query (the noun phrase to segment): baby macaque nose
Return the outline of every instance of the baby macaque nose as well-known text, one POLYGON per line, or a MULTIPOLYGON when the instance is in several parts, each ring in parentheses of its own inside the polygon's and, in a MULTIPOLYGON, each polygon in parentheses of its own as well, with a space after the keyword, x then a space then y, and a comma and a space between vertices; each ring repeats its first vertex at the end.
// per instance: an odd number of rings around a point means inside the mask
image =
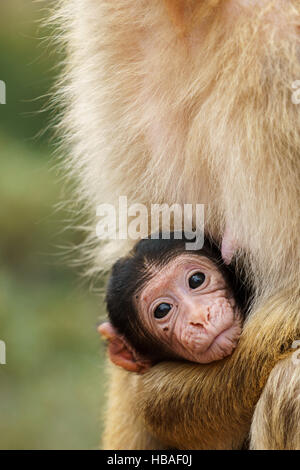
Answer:
POLYGON ((190 316, 189 323, 194 326, 203 326, 201 327, 208 325, 210 321, 210 313, 208 308, 204 308, 202 309, 198 309, 194 311, 193 312, 190 316))

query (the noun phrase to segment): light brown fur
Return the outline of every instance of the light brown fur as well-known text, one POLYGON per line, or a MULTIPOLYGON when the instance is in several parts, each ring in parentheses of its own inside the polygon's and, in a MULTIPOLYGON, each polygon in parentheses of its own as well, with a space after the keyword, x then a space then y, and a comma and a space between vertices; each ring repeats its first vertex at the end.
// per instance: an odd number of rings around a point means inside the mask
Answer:
POLYGON ((90 216, 88 247, 89 273, 97 274, 131 246, 128 242, 114 241, 102 245, 95 237, 95 207, 102 202, 118 205, 119 195, 127 195, 129 203, 206 203, 206 229, 220 241, 226 223, 247 254, 241 259, 256 290, 256 297, 239 346, 231 358, 207 367, 188 364, 161 364, 141 378, 113 370, 112 387, 116 387, 122 377, 121 391, 111 391, 104 448, 154 448, 159 438, 162 445, 184 448, 240 448, 247 437, 254 413, 252 439, 254 448, 284 448, 292 428, 287 425, 283 443, 281 427, 282 401, 293 400, 296 415, 300 408, 298 397, 300 374, 281 360, 280 347, 289 344, 300 335, 299 283, 300 279, 299 247, 300 159, 300 109, 291 100, 291 83, 300 78, 299 45, 300 6, 298 1, 265 0, 248 9, 243 1, 157 0, 63 0, 58 15, 69 53, 63 91, 66 107, 63 129, 70 147, 69 170, 78 180, 78 195, 90 216), (267 398, 274 393, 280 376, 292 382, 289 392, 280 394, 272 409, 272 431, 268 430, 267 398))
POLYGON ((296 368, 291 360, 287 360, 276 365, 269 376, 267 384, 256 407, 251 428, 251 449, 264 450, 300 450, 300 434, 299 430, 300 416, 300 393, 299 364, 296 368))

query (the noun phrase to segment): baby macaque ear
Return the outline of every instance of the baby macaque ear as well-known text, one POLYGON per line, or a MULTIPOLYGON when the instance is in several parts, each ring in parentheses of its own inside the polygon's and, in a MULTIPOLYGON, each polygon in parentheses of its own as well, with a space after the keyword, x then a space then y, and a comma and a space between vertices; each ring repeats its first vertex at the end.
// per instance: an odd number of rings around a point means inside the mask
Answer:
POLYGON ((146 372, 153 365, 152 361, 145 358, 138 354, 128 343, 123 336, 119 334, 110 322, 105 322, 98 327, 98 331, 101 336, 108 341, 108 352, 110 360, 115 364, 119 366, 128 371, 134 372, 142 374, 146 372))

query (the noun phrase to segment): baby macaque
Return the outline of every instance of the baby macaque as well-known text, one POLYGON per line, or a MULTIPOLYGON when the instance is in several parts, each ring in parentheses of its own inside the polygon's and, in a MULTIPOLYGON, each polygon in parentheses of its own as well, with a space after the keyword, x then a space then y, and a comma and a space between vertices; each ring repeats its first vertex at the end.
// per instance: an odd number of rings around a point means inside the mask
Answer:
POLYGON ((243 280, 237 277, 231 267, 224 264, 219 250, 212 240, 206 239, 202 250, 190 251, 185 249, 186 240, 183 234, 181 239, 176 239, 172 233, 170 239, 142 239, 127 257, 122 258, 114 264, 108 286, 106 300, 109 317, 109 321, 100 325, 98 332, 108 340, 108 350, 110 358, 113 362, 127 370, 142 373, 159 361, 183 359, 204 364, 219 360, 231 354, 235 348, 241 333, 242 324, 249 300, 249 296, 243 280))

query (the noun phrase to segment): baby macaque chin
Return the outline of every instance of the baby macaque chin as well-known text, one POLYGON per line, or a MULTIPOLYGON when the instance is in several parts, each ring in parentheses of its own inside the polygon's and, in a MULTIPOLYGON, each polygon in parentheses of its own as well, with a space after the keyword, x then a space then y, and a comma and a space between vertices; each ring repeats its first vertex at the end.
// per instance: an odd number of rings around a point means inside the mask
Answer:
POLYGON ((189 332, 182 340, 183 351, 181 351, 181 356, 188 360, 201 363, 208 363, 222 359, 232 354, 233 350, 236 348, 242 329, 241 321, 239 315, 237 315, 229 327, 224 325, 216 331, 202 333, 201 335, 197 334, 197 331, 189 332))

